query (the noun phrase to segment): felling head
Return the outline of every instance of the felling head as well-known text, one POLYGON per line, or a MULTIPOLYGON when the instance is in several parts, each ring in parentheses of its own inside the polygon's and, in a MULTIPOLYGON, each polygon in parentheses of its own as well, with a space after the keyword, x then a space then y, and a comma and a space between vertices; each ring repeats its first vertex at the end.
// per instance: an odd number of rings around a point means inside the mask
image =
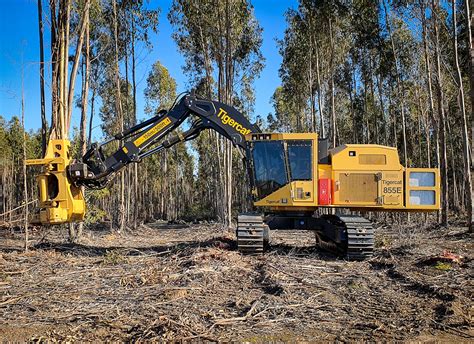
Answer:
POLYGON ((68 178, 66 170, 71 161, 69 152, 70 146, 70 141, 63 139, 58 140, 50 140, 47 149, 46 153, 43 159, 34 159, 26 160, 26 164, 32 166, 42 166, 42 171, 37 177, 39 196, 38 210, 31 216, 30 221, 33 223, 46 225, 51 224, 59 224, 84 220, 85 208, 85 201, 81 189, 71 184, 68 178))

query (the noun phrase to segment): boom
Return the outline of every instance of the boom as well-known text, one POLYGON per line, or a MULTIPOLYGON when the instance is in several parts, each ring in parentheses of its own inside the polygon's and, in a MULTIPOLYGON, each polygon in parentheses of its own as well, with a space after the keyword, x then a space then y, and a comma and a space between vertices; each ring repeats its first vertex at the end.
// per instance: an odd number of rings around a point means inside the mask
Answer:
POLYGON ((127 130, 116 135, 111 139, 101 144, 93 144, 83 157, 81 162, 73 162, 69 167, 68 174, 74 185, 95 188, 103 188, 117 172, 130 163, 137 162, 157 152, 171 147, 179 142, 193 140, 205 129, 212 129, 228 139, 241 151, 246 151, 245 135, 260 132, 258 128, 250 123, 239 111, 232 107, 220 102, 203 99, 187 94, 180 98, 178 102, 168 111, 162 110, 154 117, 127 130), (186 132, 176 134, 154 147, 163 137, 178 128, 184 121, 190 117, 194 119, 190 128, 186 132), (106 157, 103 151, 103 146, 118 140, 126 140, 120 148, 110 156, 106 157))

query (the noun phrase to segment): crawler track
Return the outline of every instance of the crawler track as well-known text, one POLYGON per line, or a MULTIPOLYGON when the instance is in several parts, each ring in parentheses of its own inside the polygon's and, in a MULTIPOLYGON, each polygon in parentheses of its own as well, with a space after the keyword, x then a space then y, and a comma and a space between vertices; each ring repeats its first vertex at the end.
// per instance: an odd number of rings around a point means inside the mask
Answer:
POLYGON ((344 223, 347 235, 346 250, 346 257, 350 260, 364 260, 372 257, 374 246, 374 230, 371 222, 368 220, 362 217, 354 215, 343 215, 338 218, 344 223))
POLYGON ((344 253, 348 260, 364 260, 372 257, 374 248, 374 230, 371 222, 363 217, 355 215, 332 215, 328 216, 324 216, 324 218, 333 225, 343 230, 344 234, 343 236, 344 240, 340 243, 337 244, 339 251, 344 253))
POLYGON ((238 226, 236 232, 238 250, 244 254, 262 254, 264 250, 265 245, 268 241, 268 227, 264 224, 263 217, 259 214, 242 214, 238 216, 238 226))

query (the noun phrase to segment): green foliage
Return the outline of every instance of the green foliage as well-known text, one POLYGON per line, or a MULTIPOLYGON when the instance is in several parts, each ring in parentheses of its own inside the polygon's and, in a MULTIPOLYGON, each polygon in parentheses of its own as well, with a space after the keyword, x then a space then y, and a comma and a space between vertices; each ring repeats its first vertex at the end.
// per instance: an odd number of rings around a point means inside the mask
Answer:
MULTIPOLYGON (((143 180, 143 183, 147 184, 146 192, 147 202, 154 203, 154 207, 146 207, 147 217, 152 218, 159 217, 172 220, 183 216, 189 212, 194 194, 193 188, 194 178, 193 173, 194 165, 193 156, 189 153, 187 145, 179 142, 178 144, 164 152, 152 156, 143 161, 141 169, 146 171, 144 175, 148 176, 148 180, 143 180)), ((147 86, 144 93, 147 105, 147 112, 152 113, 154 115, 161 109, 167 109, 172 105, 176 97, 176 81, 171 76, 166 68, 157 60, 147 78, 147 86)), ((177 135, 175 131, 170 135, 177 135)))
POLYGON ((167 109, 171 107, 176 97, 176 81, 170 75, 168 70, 158 61, 153 64, 153 65, 147 79, 147 86, 145 90, 146 107, 145 111, 150 114, 156 115, 160 109, 167 109))
POLYGON ((443 271, 448 271, 452 269, 452 265, 448 263, 440 261, 437 261, 435 266, 434 267, 435 269, 443 271))
MULTIPOLYGON (((0 152, 0 174, 1 178, 0 203, 0 213, 12 208, 16 207, 24 202, 24 190, 22 186, 24 176, 23 171, 23 144, 26 138, 26 154, 27 158, 40 158, 41 152, 41 136, 39 131, 26 133, 24 138, 24 132, 19 119, 15 116, 8 122, 0 115, 0 152)), ((36 191, 35 170, 29 168, 26 175, 30 197, 34 197, 36 191)))
MULTIPOLYGON (((120 132, 121 124, 117 119, 116 112, 116 91, 114 83, 109 82, 102 85, 99 91, 102 101, 102 105, 100 108, 100 116, 102 120, 102 126, 103 130, 108 136, 112 136, 114 134, 120 132)), ((135 122, 134 114, 131 110, 133 106, 133 99, 131 91, 131 85, 123 79, 120 80, 121 92, 121 101, 124 119, 124 128, 131 127, 135 122)))
POLYGON ((267 129, 272 132, 282 131, 285 132, 290 132, 298 126, 297 121, 297 117, 298 113, 294 106, 294 102, 292 102, 292 96, 282 87, 277 87, 271 99, 272 104, 274 109, 274 114, 269 114, 267 118, 267 129))
POLYGON ((102 263, 104 265, 117 265, 125 263, 129 262, 128 261, 127 257, 126 257, 118 250, 107 250, 104 256, 102 263))
POLYGON ((85 194, 86 206, 87 212, 86 210, 85 224, 89 225, 103 221, 107 216, 107 212, 100 207, 100 202, 110 197, 110 191, 107 187, 103 189, 95 190, 86 190, 85 194))
POLYGON ((0 156, 0 165, 5 166, 10 160, 13 154, 11 145, 9 143, 9 131, 7 125, 4 118, 0 116, 0 150, 3 152, 0 156))
POLYGON ((218 85, 218 99, 223 99, 222 89, 231 87, 227 91, 234 95, 233 82, 243 94, 247 93, 247 97, 240 97, 244 101, 248 101, 250 86, 263 68, 264 60, 260 50, 262 43, 262 29, 255 17, 253 8, 249 1, 231 0, 225 2, 174 0, 167 18, 175 28, 173 37, 185 59, 186 63, 184 70, 189 76, 195 86, 205 78, 207 85, 203 95, 209 98, 212 93, 211 80, 224 80, 229 77, 230 85, 218 85), (223 74, 226 53, 232 58, 232 70, 226 70, 226 76, 221 78, 215 77, 219 73, 223 74))

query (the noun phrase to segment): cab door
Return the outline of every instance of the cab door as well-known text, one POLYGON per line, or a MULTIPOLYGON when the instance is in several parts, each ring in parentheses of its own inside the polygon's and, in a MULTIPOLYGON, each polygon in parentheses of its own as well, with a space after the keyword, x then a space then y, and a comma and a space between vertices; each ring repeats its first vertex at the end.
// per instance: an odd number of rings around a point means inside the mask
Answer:
POLYGON ((291 196, 294 203, 301 203, 305 204, 314 202, 315 192, 313 176, 313 164, 314 158, 313 140, 286 140, 286 146, 288 166, 288 171, 291 188, 291 196))

